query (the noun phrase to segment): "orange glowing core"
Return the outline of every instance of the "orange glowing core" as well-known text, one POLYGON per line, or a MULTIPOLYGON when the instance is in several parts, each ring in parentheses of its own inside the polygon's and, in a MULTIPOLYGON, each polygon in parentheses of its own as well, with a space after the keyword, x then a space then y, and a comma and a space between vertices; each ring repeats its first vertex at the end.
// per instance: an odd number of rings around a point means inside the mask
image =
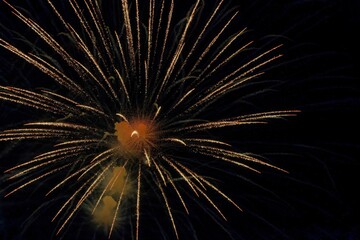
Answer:
POLYGON ((123 121, 115 123, 115 134, 123 152, 127 154, 133 155, 137 155, 145 150, 149 150, 151 146, 154 139, 154 131, 153 126, 151 122, 146 120, 137 120, 129 122, 123 121))

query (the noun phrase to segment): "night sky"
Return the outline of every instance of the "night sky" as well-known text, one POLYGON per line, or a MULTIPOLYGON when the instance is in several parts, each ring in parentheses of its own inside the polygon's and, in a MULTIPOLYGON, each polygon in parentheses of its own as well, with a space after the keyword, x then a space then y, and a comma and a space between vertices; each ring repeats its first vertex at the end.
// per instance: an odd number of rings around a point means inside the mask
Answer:
MULTIPOLYGON (((360 1, 324 0, 295 1, 275 0, 232 0, 228 7, 239 10, 238 24, 230 27, 237 29, 247 28, 246 40, 255 40, 255 46, 261 50, 282 44, 278 52, 284 56, 268 66, 263 77, 265 83, 254 86, 253 90, 263 87, 268 90, 254 95, 249 95, 246 99, 247 104, 233 110, 235 112, 249 112, 253 108, 260 110, 297 109, 302 111, 298 116, 281 121, 275 121, 268 125, 249 128, 241 128, 235 131, 224 133, 241 150, 258 154, 287 170, 289 174, 267 169, 261 175, 239 171, 240 178, 225 174, 218 177, 223 184, 222 189, 233 197, 245 211, 239 213, 225 202, 222 206, 228 217, 226 230, 236 239, 344 239, 351 240, 360 239, 360 197, 358 196, 360 180, 360 130, 360 1)), ((30 236, 49 238, 53 230, 46 225, 50 217, 35 212, 34 223, 28 222, 30 230, 20 237, 16 233, 21 221, 26 219, 25 213, 32 214, 39 196, 33 196, 32 201, 33 205, 20 195, 14 196, 14 202, 10 199, 0 200, 0 239, 11 240, 34 239, 30 236), (15 202, 27 207, 19 211, 15 202)), ((195 213, 192 223, 199 240, 216 239, 232 239, 208 215, 195 204, 192 209, 195 213)), ((0 130, 10 126, 17 121, 21 122, 29 117, 30 111, 20 112, 14 105, 8 106, 5 102, 0 102, 0 130)), ((8 78, 16 78, 14 71, 9 71, 16 58, 3 49, 0 49, 0 84, 8 84, 8 78)), ((11 23, 3 3, 0 3, 0 36, 6 36, 5 28, 11 23)), ((0 171, 5 170, 9 166, 4 159, 10 158, 0 144, 0 171)), ((33 74, 33 69, 25 64, 23 74, 33 74)), ((183 232, 192 231, 184 219, 183 232)), ((81 234, 66 239, 87 239, 81 234)), ((154 224, 148 223, 147 232, 156 231, 150 229, 154 224)), ((228 97, 238 101, 238 97, 235 93, 228 97)), ((183 3, 185 8, 193 1, 187 0, 183 3)), ((145 235, 140 239, 153 239, 151 235, 145 235)), ((184 234, 184 239, 191 239, 191 235, 184 234)), ((168 239, 173 239, 173 235, 164 236, 168 239)), ((145 216, 150 222, 153 216, 145 216)), ((13 23, 12 28, 16 28, 18 23, 13 23)))

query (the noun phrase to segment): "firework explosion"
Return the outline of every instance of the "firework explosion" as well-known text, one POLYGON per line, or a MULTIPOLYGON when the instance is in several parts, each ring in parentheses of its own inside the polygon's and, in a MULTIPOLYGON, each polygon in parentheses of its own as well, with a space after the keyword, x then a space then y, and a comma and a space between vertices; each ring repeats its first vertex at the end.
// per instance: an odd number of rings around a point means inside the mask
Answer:
POLYGON ((286 173, 284 169, 271 164, 254 154, 241 152, 224 138, 233 129, 255 124, 263 124, 271 120, 295 115, 297 111, 283 111, 253 112, 242 116, 233 110, 234 105, 228 96, 238 92, 247 87, 262 74, 264 66, 280 57, 275 46, 251 58, 247 53, 253 42, 244 42, 242 37, 246 29, 231 33, 230 25, 236 24, 237 12, 225 11, 224 1, 219 1, 211 12, 203 11, 205 7, 202 1, 196 1, 179 21, 176 15, 179 2, 152 0, 144 2, 123 0, 111 6, 118 10, 113 17, 118 22, 111 25, 103 14, 103 7, 98 0, 70 0, 62 5, 49 0, 44 3, 51 13, 62 33, 56 35, 9 2, 3 1, 15 17, 39 39, 37 44, 31 43, 29 49, 5 39, 0 39, 1 46, 44 74, 53 84, 28 89, 1 82, 0 87, 0 100, 33 109, 39 114, 36 121, 27 122, 21 126, 3 130, 0 134, 0 142, 20 142, 40 146, 41 152, 29 159, 25 153, 21 161, 4 172, 7 179, 4 195, 7 199, 27 188, 45 185, 47 189, 44 199, 57 199, 57 209, 51 221, 57 223, 56 235, 63 234, 78 214, 86 215, 96 227, 105 231, 109 238, 116 232, 132 231, 135 239, 141 239, 144 222, 142 218, 148 207, 148 201, 157 200, 151 204, 160 206, 173 232, 173 238, 181 239, 179 211, 191 216, 190 204, 206 205, 210 215, 216 211, 218 218, 227 219, 219 203, 214 198, 223 200, 240 212, 242 207, 224 191, 215 180, 224 175, 224 169, 242 168, 259 173, 264 166, 286 173), (208 175, 206 169, 210 169, 217 174, 208 175), (62 11, 65 5, 67 12, 62 11))

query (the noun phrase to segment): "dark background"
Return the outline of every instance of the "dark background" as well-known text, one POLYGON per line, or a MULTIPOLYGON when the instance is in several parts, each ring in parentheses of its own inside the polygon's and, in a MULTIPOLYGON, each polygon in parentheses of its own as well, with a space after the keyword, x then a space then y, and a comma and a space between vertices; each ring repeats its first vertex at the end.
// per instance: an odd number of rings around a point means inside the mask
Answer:
MULTIPOLYGON (((271 91, 247 99, 260 109, 298 109, 302 111, 299 115, 284 122, 274 122, 270 126, 247 129, 232 133, 228 137, 235 142, 239 141, 242 146, 241 150, 255 152, 267 157, 290 172, 286 175, 269 170, 260 175, 243 172, 244 177, 252 180, 256 185, 243 181, 233 182, 233 178, 224 179, 225 184, 224 191, 239 200, 239 205, 244 209, 244 213, 238 213, 226 203, 223 207, 228 217, 227 229, 235 239, 360 239, 360 199, 358 195, 360 180, 360 140, 359 136, 360 88, 360 2, 355 0, 344 1, 338 0, 286 1, 278 0, 234 1, 228 5, 239 10, 239 30, 247 26, 248 32, 247 37, 256 41, 258 45, 273 46, 279 43, 284 44, 280 51, 284 55, 274 68, 269 68, 265 77, 268 81, 278 81, 271 91)), ((193 223, 199 239, 223 239, 224 231, 206 214, 195 209, 196 214, 193 223)), ((10 227, 15 228, 19 226, 16 220, 8 217, 0 220, 0 231, 6 232, 10 227)), ((0 122, 8 124, 11 119, 0 102, 0 122)), ((2 23, 6 22, 6 14, 0 17, 2 23)), ((184 1, 184 8, 192 1, 184 1)), ((141 236, 145 239, 152 239, 151 236, 141 236)), ((1 56, 7 56, 1 48, 1 56)), ((6 68, 0 68, 3 74, 6 68)))
MULTIPOLYGON (((280 67, 280 75, 273 74, 269 78, 283 79, 284 83, 275 94, 268 98, 270 104, 281 105, 302 109, 302 113, 296 118, 291 120, 287 126, 273 129, 261 134, 284 143, 285 151, 290 152, 286 147, 307 157, 297 159, 289 158, 285 160, 289 166, 291 175, 299 183, 285 183, 275 180, 272 185, 275 192, 285 196, 289 203, 297 208, 295 216, 279 217, 286 208, 280 209, 277 217, 275 213, 268 214, 267 218, 291 239, 360 239, 359 203, 360 199, 357 195, 357 186, 360 181, 359 168, 359 158, 360 86, 359 36, 360 26, 360 1, 324 1, 239 1, 239 10, 247 9, 241 16, 248 28, 253 30, 255 36, 277 35, 284 38, 284 66, 280 67)), ((264 239, 277 239, 264 231, 264 239)))
MULTIPOLYGON (((360 1, 346 1, 239 1, 240 9, 248 9, 241 16, 245 21, 248 28, 254 30, 256 36, 277 35, 284 38, 284 52, 285 64, 280 69, 280 74, 273 77, 284 79, 277 96, 272 95, 267 102, 301 109, 302 113, 284 127, 264 133, 283 143, 287 152, 295 151, 307 157, 293 158, 286 158, 291 173, 289 178, 298 183, 271 180, 274 191, 284 196, 292 206, 296 206, 295 215, 282 214, 287 208, 281 208, 265 217, 282 231, 291 239, 360 239, 359 203, 360 199, 357 195, 357 186, 360 181, 359 168, 359 146, 360 80, 360 47, 358 34, 360 30, 360 1)), ((259 234, 265 239, 278 239, 265 231, 259 234)))

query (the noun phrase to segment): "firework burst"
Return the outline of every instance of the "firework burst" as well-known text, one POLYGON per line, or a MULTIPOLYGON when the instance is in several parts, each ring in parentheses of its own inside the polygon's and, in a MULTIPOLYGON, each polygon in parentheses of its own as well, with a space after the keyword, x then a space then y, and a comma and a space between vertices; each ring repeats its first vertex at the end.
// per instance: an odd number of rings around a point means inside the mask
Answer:
POLYGON ((30 44, 32 51, 5 39, 0 39, 0 45, 35 68, 54 83, 52 87, 28 89, 2 83, 0 87, 0 99, 43 113, 36 121, 28 122, 19 127, 3 130, 0 134, 0 142, 30 142, 49 145, 47 149, 30 159, 24 159, 4 172, 8 179, 4 195, 10 197, 23 189, 49 182, 46 197, 67 196, 62 202, 52 220, 58 223, 56 234, 62 233, 79 213, 87 215, 96 226, 104 230, 110 239, 116 229, 125 229, 126 224, 134 227, 134 238, 139 240, 143 223, 142 216, 149 198, 154 195, 158 205, 162 207, 176 238, 181 238, 174 209, 192 215, 188 205, 193 202, 209 205, 221 218, 227 219, 218 203, 211 196, 216 195, 241 212, 241 207, 223 191, 213 179, 219 176, 207 176, 203 169, 216 169, 220 165, 226 168, 237 167, 260 173, 262 166, 286 172, 281 168, 267 162, 253 154, 240 152, 218 134, 218 129, 224 132, 244 125, 263 124, 271 120, 295 115, 297 111, 281 111, 255 112, 244 115, 239 115, 228 109, 231 104, 227 96, 244 88, 261 75, 263 67, 281 56, 275 53, 278 45, 250 58, 246 53, 252 42, 243 42, 242 37, 246 30, 231 32, 230 25, 236 24, 237 13, 224 11, 224 1, 219 1, 210 13, 205 14, 203 2, 199 0, 194 2, 182 20, 178 21, 176 15, 177 3, 170 0, 152 0, 144 2, 123 0, 110 6, 118 10, 113 17, 116 23, 112 25, 104 14, 100 0, 70 0, 62 5, 48 0, 46 4, 62 33, 56 35, 9 2, 3 1, 15 17, 39 38, 38 44, 30 44), (65 15, 64 6, 68 9, 65 15), (223 106, 226 112, 218 107, 223 106))

